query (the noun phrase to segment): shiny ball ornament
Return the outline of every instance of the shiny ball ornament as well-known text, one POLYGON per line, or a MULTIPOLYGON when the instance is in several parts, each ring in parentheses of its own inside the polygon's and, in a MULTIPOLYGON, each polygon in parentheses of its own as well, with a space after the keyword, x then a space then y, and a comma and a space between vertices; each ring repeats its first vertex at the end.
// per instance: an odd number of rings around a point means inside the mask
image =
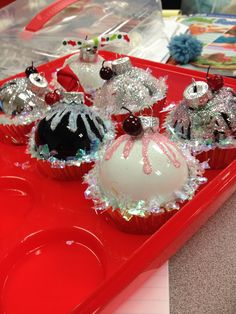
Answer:
POLYGON ((197 81, 189 85, 184 92, 183 100, 168 113, 166 120, 166 131, 173 140, 178 141, 184 141, 193 152, 197 153, 217 147, 235 147, 236 117, 236 99, 234 89, 227 87, 221 87, 216 93, 211 90, 206 82, 197 81), (202 87, 202 89, 198 88, 194 91, 195 84, 202 87))
POLYGON ((173 143, 161 134, 151 132, 144 133, 143 137, 133 139, 127 135, 124 135, 115 140, 111 147, 107 150, 104 157, 101 161, 99 167, 99 173, 101 188, 104 193, 119 199, 125 198, 132 201, 159 199, 159 203, 171 202, 175 199, 174 191, 181 190, 187 181, 188 177, 188 167, 185 159, 173 143))
POLYGON ((106 128, 103 122, 98 115, 93 112, 90 108, 84 105, 84 93, 64 93, 64 98, 59 103, 52 107, 51 111, 47 114, 45 118, 40 121, 35 132, 35 140, 36 148, 44 158, 44 149, 46 145, 50 156, 51 156, 61 160, 66 160, 67 158, 74 157, 80 154, 90 154, 94 149, 96 150, 98 146, 102 141, 106 132, 106 128))
POLYGON ((45 103, 44 99, 45 95, 48 91, 48 84, 45 78, 38 73, 33 73, 27 78, 20 78, 14 79, 6 83, 1 87, 0 92, 0 99, 2 112, 5 114, 1 116, 1 123, 6 124, 13 124, 17 125, 24 124, 28 124, 37 120, 41 118, 47 111, 49 107, 45 103))
POLYGON ((130 42, 129 36, 125 33, 121 32, 115 33, 113 32, 112 34, 98 35, 100 36, 89 39, 88 38, 73 40, 75 39, 63 40, 63 47, 73 47, 81 51, 66 59, 64 64, 63 69, 67 67, 73 72, 81 86, 83 91, 88 94, 93 98, 94 94, 103 84, 103 78, 106 80, 110 72, 110 70, 106 69, 101 71, 101 77, 100 75, 100 71, 105 60, 98 54, 99 48, 112 44, 118 45, 130 42))
POLYGON ((104 66, 104 61, 102 67, 103 68, 101 68, 99 73, 101 78, 104 80, 110 80, 113 76, 114 74, 111 68, 107 66, 104 66))
POLYGON ((145 116, 140 117, 143 128, 143 132, 141 136, 136 137, 125 134, 120 136, 103 149, 101 151, 100 158, 96 163, 94 167, 85 178, 88 187, 85 193, 86 198, 93 199, 94 203, 94 207, 97 211, 110 210, 114 211, 118 210, 121 215, 125 220, 129 221, 133 216, 146 217, 153 214, 160 214, 168 211, 180 209, 179 203, 191 198, 194 194, 201 182, 205 182, 202 177, 204 170, 197 160, 191 156, 189 150, 179 145, 174 143, 166 137, 158 132, 158 123, 157 118, 145 116))
POLYGON ((36 67, 35 68, 32 61, 32 65, 26 68, 25 71, 26 76, 28 77, 32 74, 34 73, 38 73, 38 71, 36 67))
POLYGON ((128 109, 135 113, 143 110, 143 109, 152 107, 154 103, 164 98, 165 98, 167 88, 165 82, 165 78, 158 79, 151 75, 148 71, 132 66, 129 56, 115 60, 111 64, 111 69, 114 74, 110 79, 110 73, 108 78, 100 89, 95 93, 94 106, 101 115, 109 116, 111 115, 122 114, 122 107, 128 107, 128 109))

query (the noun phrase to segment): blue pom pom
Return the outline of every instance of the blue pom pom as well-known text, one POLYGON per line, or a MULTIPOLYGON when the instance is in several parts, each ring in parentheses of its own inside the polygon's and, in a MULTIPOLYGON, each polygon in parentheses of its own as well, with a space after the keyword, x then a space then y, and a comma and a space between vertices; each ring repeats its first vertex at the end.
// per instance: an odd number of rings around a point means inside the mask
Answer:
POLYGON ((197 39, 190 35, 186 34, 182 34, 180 35, 174 36, 171 40, 168 46, 168 48, 170 52, 171 57, 178 63, 182 64, 186 64, 195 59, 201 54, 202 50, 202 43, 197 39))

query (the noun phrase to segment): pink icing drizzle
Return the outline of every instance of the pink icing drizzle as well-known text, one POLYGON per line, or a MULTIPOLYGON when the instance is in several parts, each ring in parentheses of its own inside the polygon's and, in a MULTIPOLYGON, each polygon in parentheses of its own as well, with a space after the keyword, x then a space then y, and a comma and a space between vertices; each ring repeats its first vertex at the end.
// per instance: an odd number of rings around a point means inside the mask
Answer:
POLYGON ((149 137, 143 136, 142 139, 142 148, 143 164, 143 169, 144 173, 149 174, 152 172, 152 167, 148 157, 148 147, 151 139, 149 137))
MULTIPOLYGON (((142 141, 142 148, 143 166, 143 170, 145 174, 150 174, 152 171, 152 166, 149 160, 148 155, 148 148, 150 141, 154 141, 159 147, 168 159, 174 166, 174 167, 179 168, 181 164, 180 163, 177 159, 177 158, 174 152, 168 144, 170 144, 169 139, 156 132, 145 132, 141 139, 142 141)), ((118 138, 115 142, 106 152, 105 156, 105 160, 109 160, 121 144, 126 141, 123 151, 123 155, 125 159, 127 159, 135 143, 136 139, 129 136, 129 135, 125 134, 118 138)))
POLYGON ((156 143, 162 150, 167 157, 173 164, 176 168, 180 167, 180 163, 176 158, 176 156, 169 146, 165 144, 165 146, 162 142, 158 141, 156 138, 154 139, 156 143))
POLYGON ((109 160, 121 144, 123 142, 128 139, 129 141, 130 137, 126 134, 124 135, 123 135, 118 138, 117 139, 112 146, 108 148, 105 155, 105 160, 109 160))
POLYGON ((123 155, 125 159, 127 159, 130 153, 135 142, 135 140, 134 139, 130 137, 126 143, 124 147, 123 155))

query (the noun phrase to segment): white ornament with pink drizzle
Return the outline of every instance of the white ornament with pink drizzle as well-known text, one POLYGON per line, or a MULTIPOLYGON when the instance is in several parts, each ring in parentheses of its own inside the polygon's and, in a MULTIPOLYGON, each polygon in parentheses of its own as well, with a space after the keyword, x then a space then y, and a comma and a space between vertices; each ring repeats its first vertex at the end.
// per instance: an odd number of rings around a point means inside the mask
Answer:
POLYGON ((85 176, 85 181, 89 186, 86 191, 85 196, 94 200, 96 210, 104 210, 111 208, 114 210, 119 209, 123 217, 128 221, 133 215, 145 217, 151 214, 159 214, 166 211, 179 209, 181 202, 192 198, 200 184, 207 181, 203 176, 205 164, 200 164, 199 161, 192 157, 189 151, 177 145, 164 136, 158 133, 156 129, 150 128, 144 132, 141 136, 135 137, 125 134, 117 139, 105 150, 101 153, 101 157, 92 170, 85 176))

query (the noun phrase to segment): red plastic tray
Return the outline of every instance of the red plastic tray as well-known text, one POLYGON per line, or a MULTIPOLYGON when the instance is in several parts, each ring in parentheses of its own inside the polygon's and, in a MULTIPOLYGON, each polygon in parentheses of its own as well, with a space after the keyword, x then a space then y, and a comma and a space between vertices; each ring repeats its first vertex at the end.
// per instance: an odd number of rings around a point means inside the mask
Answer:
MULTIPOLYGON (((151 236, 145 235, 133 235, 124 233, 107 223, 102 215, 98 215, 91 209, 92 202, 85 200, 83 194, 86 187, 79 181, 69 182, 59 182, 42 176, 36 171, 34 162, 25 153, 25 147, 19 147, 0 143, 0 197, 1 201, 0 216, 0 314, 11 314, 66 314, 70 313, 87 314, 97 312, 142 271, 153 265, 159 266, 178 250, 221 205, 236 189, 236 161, 221 171, 208 170, 206 174, 209 180, 201 189, 193 199, 189 202, 158 231, 151 236)), ((137 66, 151 69, 154 75, 168 75, 168 102, 180 99, 185 86, 191 81, 192 77, 200 79, 204 74, 144 60, 132 58, 132 63, 137 66)), ((62 65, 64 59, 60 59, 39 67, 40 71, 51 72, 62 65)), ((114 59, 116 55, 108 52, 102 54, 105 58, 114 59)), ((225 79, 227 85, 235 87, 234 79, 225 79)))

